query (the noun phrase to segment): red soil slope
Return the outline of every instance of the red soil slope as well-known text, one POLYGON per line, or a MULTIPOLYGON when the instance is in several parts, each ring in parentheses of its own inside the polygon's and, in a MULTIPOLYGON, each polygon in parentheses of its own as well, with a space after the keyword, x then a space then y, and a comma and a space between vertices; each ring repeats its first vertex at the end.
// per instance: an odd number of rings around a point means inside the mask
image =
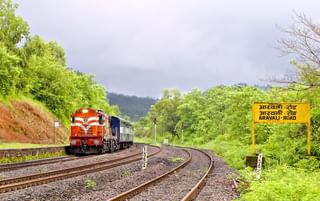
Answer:
POLYGON ((53 144, 54 140, 55 132, 56 134, 56 142, 61 144, 62 143, 66 143, 68 138, 68 133, 67 129, 63 126, 55 130, 54 131, 53 123, 55 119, 53 115, 30 103, 24 101, 10 100, 10 105, 8 106, 0 102, 0 142, 15 142, 26 143, 49 144, 53 144))

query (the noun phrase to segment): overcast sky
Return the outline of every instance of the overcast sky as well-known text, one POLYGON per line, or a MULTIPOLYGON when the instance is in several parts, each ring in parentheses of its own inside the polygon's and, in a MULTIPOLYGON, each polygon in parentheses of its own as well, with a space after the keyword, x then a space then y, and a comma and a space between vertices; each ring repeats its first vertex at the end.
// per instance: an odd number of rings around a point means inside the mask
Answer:
POLYGON ((288 27, 292 24, 293 11, 305 13, 315 21, 320 22, 320 2, 315 0, 268 0, 263 1, 251 0, 53 0, 12 0, 20 5, 16 13, 22 17, 29 23, 32 36, 37 34, 43 37, 46 41, 53 40, 57 41, 65 50, 68 65, 73 69, 88 73, 94 74, 96 80, 104 85, 108 91, 133 95, 159 97, 163 88, 177 88, 185 92, 189 91, 194 88, 199 88, 204 90, 216 85, 230 85, 240 83, 256 84, 265 85, 270 83, 260 81, 273 76, 281 77, 292 68, 288 63, 289 57, 279 57, 279 52, 272 47, 277 46, 277 40, 283 35, 276 25, 288 27))

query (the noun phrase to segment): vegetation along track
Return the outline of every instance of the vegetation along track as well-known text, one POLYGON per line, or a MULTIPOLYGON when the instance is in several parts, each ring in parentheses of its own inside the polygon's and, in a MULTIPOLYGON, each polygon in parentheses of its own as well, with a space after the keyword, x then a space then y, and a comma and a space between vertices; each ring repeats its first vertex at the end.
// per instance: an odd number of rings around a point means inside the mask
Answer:
POLYGON ((86 158, 91 156, 80 157, 76 156, 61 156, 63 157, 59 157, 44 159, 36 160, 23 162, 19 163, 3 164, 0 165, 0 172, 15 170, 21 168, 27 167, 36 166, 42 165, 68 161, 81 159, 86 158))
MULTIPOLYGON (((177 172, 178 170, 180 171, 186 167, 190 166, 194 166, 198 167, 197 164, 199 159, 197 159, 200 152, 202 156, 200 160, 202 160, 205 156, 209 164, 207 168, 206 166, 206 171, 201 178, 199 182, 197 182, 194 186, 190 188, 189 185, 185 188, 191 191, 184 193, 184 197, 180 197, 184 200, 191 200, 195 198, 205 183, 205 179, 212 169, 213 167, 213 160, 210 155, 200 150, 188 148, 188 149, 184 148, 183 150, 188 153, 188 158, 181 164, 177 167, 145 183, 138 186, 108 200, 111 201, 115 201, 126 200, 140 193, 143 194, 143 191, 157 182, 163 179, 167 178, 167 176, 177 172), (198 153, 193 160, 192 156, 195 155, 195 152, 199 152, 198 153)), ((148 191, 147 199, 144 195, 139 195, 133 198, 133 200, 146 200, 153 199, 157 200, 161 199, 166 200, 171 200, 162 196, 158 197, 149 197, 153 194, 148 191)), ((172 199, 172 195, 176 193, 176 192, 171 193, 167 193, 165 189, 159 189, 172 199)), ((180 190, 175 187, 180 184, 178 183, 174 183, 176 184, 170 187, 175 190, 180 190)), ((158 185, 153 185, 154 188, 159 190, 158 185)), ((182 180, 185 178, 179 178, 178 181, 182 180)), ((183 175, 187 177, 189 175, 183 175)), ((177 200, 174 197, 173 200, 177 200)), ((200 167, 203 168, 205 167, 200 167)))
MULTIPOLYGON (((62 180, 67 178, 74 177, 90 173, 104 170, 132 162, 139 160, 141 160, 142 152, 138 151, 126 156, 119 158, 111 160, 81 166, 70 168, 55 171, 44 173, 36 174, 20 177, 3 180, 0 180, 0 193, 12 191, 29 187, 43 184, 55 181, 62 180)), ((157 154, 162 150, 160 148, 155 146, 151 146, 154 150, 147 156, 150 157, 157 154)))

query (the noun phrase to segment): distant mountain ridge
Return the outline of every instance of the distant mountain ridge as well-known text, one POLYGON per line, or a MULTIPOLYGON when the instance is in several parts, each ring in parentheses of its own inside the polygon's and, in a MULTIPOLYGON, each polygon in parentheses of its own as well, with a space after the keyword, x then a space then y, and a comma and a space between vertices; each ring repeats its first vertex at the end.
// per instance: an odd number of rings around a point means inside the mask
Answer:
POLYGON ((111 92, 107 92, 107 96, 111 105, 118 105, 120 110, 123 115, 125 115, 129 116, 132 121, 138 121, 141 117, 146 116, 149 110, 151 105, 155 104, 156 100, 156 99, 148 97, 144 97, 130 96, 122 94, 119 94, 111 92))

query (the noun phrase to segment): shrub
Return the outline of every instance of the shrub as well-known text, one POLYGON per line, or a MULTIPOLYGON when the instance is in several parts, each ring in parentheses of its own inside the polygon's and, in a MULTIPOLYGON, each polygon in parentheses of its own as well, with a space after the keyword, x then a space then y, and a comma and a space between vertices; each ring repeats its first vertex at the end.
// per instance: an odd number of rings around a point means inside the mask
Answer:
POLYGON ((91 190, 95 188, 96 186, 96 182, 93 180, 89 178, 89 179, 86 180, 86 188, 91 190))

